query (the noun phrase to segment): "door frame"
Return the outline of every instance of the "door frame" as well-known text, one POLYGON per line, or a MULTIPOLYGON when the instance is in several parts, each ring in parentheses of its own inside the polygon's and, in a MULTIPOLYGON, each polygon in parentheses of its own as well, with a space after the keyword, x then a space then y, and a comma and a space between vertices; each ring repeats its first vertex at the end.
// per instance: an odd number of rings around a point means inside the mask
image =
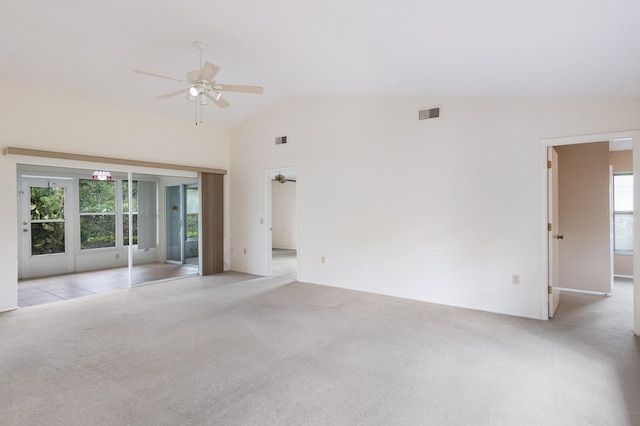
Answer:
POLYGON ((272 276, 272 184, 272 174, 275 173, 293 170, 296 170, 296 207, 297 221, 296 244, 296 274, 297 280, 301 280, 300 259, 301 248, 300 245, 300 212, 299 208, 300 204, 300 179, 298 167, 294 166, 287 166, 289 167, 273 168, 265 170, 265 209, 264 220, 261 219, 264 225, 265 237, 265 276, 272 276))
MULTIPOLYGON (((548 207, 547 166, 547 153, 548 147, 596 142, 601 141, 610 141, 620 139, 632 139, 634 184, 634 200, 640 200, 640 130, 629 130, 625 131, 544 139, 539 142, 540 200, 540 245, 541 249, 540 266, 541 273, 540 292, 540 319, 549 319, 548 286, 548 278, 549 274, 548 261, 549 256, 547 223, 548 207)), ((633 330, 636 335, 640 335, 640 287, 639 280, 634 280, 634 309, 633 330)), ((640 256, 635 255, 640 249, 640 220, 634 222, 634 251, 633 262, 635 274, 640 274, 640 256)))
POLYGON ((65 177, 54 177, 33 175, 29 176, 18 176, 18 186, 20 196, 18 202, 18 279, 41 277, 41 273, 33 277, 34 263, 39 261, 31 259, 42 259, 41 263, 47 262, 59 264, 62 258, 67 268, 55 270, 54 274, 63 274, 73 272, 75 268, 75 262, 76 248, 74 243, 78 224, 73 215, 76 188, 73 179, 65 177), (49 186, 52 182, 54 186, 65 188, 64 203, 65 227, 65 253, 49 254, 33 256, 31 252, 31 244, 30 240, 31 232, 30 216, 28 210, 30 195, 29 188, 34 187, 40 187, 49 186), (28 231, 19 232, 27 228, 28 231))

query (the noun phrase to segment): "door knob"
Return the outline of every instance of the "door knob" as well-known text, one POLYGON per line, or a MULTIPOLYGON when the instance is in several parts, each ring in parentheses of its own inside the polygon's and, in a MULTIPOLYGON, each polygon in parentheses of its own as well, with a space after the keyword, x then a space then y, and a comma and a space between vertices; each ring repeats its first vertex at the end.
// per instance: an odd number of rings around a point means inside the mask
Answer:
POLYGON ((564 239, 564 236, 560 234, 556 235, 553 237, 560 240, 564 239))

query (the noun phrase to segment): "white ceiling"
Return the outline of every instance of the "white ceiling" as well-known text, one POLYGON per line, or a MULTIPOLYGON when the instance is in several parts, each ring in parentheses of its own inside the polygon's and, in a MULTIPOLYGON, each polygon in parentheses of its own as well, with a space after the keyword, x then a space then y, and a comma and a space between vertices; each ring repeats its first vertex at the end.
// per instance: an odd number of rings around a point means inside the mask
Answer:
POLYGON ((232 106, 222 111, 213 105, 205 106, 204 121, 230 127, 292 95, 549 96, 592 97, 640 97, 640 2, 636 0, 416 0, 394 1, 372 0, 334 0, 312 1, 288 0, 192 0, 180 2, 173 0, 58 0, 54 1, 2 0, 0 7, 0 83, 28 84, 58 92, 66 92, 190 120, 194 119, 194 105, 180 96, 162 101, 154 97, 183 88, 180 83, 132 73, 137 68, 179 78, 199 66, 199 54, 192 41, 198 40, 209 44, 203 58, 222 67, 216 80, 221 83, 264 85, 264 95, 225 94, 232 106))

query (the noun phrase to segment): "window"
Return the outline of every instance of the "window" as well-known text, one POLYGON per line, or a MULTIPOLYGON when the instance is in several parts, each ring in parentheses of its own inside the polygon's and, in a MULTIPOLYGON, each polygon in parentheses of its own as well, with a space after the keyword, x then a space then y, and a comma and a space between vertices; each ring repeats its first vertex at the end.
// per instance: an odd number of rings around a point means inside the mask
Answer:
POLYGON ((618 253, 633 253, 633 175, 628 173, 626 174, 614 174, 613 179, 613 200, 614 210, 613 214, 614 218, 614 251, 618 253))
MULTIPOLYGON (((122 218, 123 240, 123 246, 129 246, 129 210, 128 181, 122 181, 122 210, 123 214, 122 218)), ((133 181, 132 190, 132 209, 131 209, 133 224, 133 245, 138 244, 138 208, 137 181, 133 181)))
POLYGON ((116 182, 96 180, 80 179, 79 184, 80 231, 80 237, 81 249, 90 249, 116 246, 116 182))
POLYGON ((64 209, 65 189, 57 187, 30 187, 30 211, 31 233, 31 254, 34 256, 39 255, 65 253, 65 222, 64 209))
POLYGON ((186 240, 197 240, 198 236, 198 228, 199 206, 199 192, 198 187, 186 187, 186 240))

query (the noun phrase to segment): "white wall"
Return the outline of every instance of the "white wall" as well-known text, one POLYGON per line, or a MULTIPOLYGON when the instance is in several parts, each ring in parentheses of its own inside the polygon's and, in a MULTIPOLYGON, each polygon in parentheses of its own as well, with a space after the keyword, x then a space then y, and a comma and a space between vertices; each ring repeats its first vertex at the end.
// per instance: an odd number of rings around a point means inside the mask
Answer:
POLYGON ((542 252, 540 223, 541 139, 640 128, 640 100, 381 97, 303 97, 289 100, 231 131, 232 182, 231 269, 260 274, 266 274, 266 231, 259 221, 265 214, 265 170, 286 164, 297 168, 299 191, 299 280, 304 281, 534 318, 544 318, 546 302, 541 291, 542 252), (442 118, 417 122, 417 108, 442 104, 442 118), (288 144, 275 146, 273 137, 287 134, 288 144), (520 286, 511 285, 512 274, 520 274, 520 286))
MULTIPOLYGON (((77 96, 43 91, 27 87, 0 86, 0 148, 8 146, 94 155, 225 169, 229 169, 229 131, 208 126, 194 126, 193 122, 146 114, 121 106, 91 102, 77 96)), ((103 168, 93 164, 8 155, 1 155, 0 160, 0 196, 5 202, 4 208, 0 210, 0 250, 3 254, 0 258, 0 311, 17 307, 17 192, 16 165, 20 163, 55 165, 70 167, 103 168)), ((225 260, 228 264, 229 206, 228 176, 225 180, 225 260)), ((136 173, 163 174, 163 170, 139 168, 129 168, 136 173)), ((129 171, 123 165, 110 168, 115 171, 129 171)))
POLYGON ((284 249, 297 249, 297 207, 296 198, 297 186, 296 182, 287 182, 283 184, 275 181, 272 184, 272 213, 271 217, 272 225, 272 247, 284 249))

